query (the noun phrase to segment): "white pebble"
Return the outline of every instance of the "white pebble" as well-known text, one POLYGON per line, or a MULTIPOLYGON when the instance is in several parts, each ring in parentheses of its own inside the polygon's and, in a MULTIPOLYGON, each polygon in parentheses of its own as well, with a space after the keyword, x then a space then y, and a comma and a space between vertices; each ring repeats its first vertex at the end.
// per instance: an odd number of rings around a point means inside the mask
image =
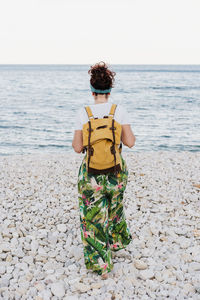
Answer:
POLYGON ((58 224, 57 227, 58 231, 63 232, 63 233, 66 232, 67 228, 65 224, 58 224))
POLYGON ((150 279, 154 277, 154 272, 152 270, 148 269, 146 270, 141 270, 139 274, 139 277, 143 279, 144 280, 150 279))
POLYGON ((55 282, 57 283, 52 283, 51 286, 51 290, 52 294, 58 297, 63 297, 65 294, 65 287, 63 283, 61 282, 55 282))
POLYGON ((144 262, 140 260, 135 260, 134 263, 135 267, 140 270, 142 270, 147 269, 148 265, 144 262))

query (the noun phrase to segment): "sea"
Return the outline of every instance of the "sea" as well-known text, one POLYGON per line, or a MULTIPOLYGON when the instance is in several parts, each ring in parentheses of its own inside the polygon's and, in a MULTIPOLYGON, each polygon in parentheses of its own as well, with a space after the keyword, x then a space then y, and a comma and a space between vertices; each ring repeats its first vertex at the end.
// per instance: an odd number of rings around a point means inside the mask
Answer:
MULTIPOLYGON (((13 65, 0 65, 0 156, 37 153, 57 153, 73 152, 72 143, 74 131, 74 120, 77 112, 80 107, 94 103, 94 99, 91 93, 89 82, 90 77, 88 73, 90 65, 13 65)), ((174 151, 179 152, 184 151, 195 152, 200 151, 200 65, 110 65, 111 70, 116 72, 115 81, 109 100, 114 103, 123 105, 130 115, 132 131, 136 137, 136 142, 134 148, 123 147, 123 151, 134 151, 138 152, 145 151, 174 151)))

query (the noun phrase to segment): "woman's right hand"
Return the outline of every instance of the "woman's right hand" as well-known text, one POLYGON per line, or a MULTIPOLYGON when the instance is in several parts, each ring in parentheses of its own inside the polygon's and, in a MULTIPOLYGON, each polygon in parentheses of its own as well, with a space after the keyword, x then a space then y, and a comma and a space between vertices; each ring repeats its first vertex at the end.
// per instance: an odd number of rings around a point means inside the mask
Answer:
POLYGON ((82 130, 75 130, 74 133, 73 141, 72 142, 72 146, 75 152, 80 153, 82 152, 83 148, 83 134, 82 130))

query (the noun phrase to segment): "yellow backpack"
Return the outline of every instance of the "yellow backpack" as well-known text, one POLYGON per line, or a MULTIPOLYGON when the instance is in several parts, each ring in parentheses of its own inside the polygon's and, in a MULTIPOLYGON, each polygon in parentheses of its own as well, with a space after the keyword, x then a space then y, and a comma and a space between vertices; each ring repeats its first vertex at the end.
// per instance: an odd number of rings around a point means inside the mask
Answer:
POLYGON ((112 173, 117 174, 122 168, 121 156, 120 155, 122 147, 121 140, 121 124, 115 121, 114 115, 117 105, 113 103, 109 115, 99 119, 94 117, 91 110, 89 106, 85 107, 86 111, 88 115, 89 121, 83 125, 83 147, 84 145, 83 154, 86 149, 87 151, 87 172, 95 174, 103 174, 112 173))

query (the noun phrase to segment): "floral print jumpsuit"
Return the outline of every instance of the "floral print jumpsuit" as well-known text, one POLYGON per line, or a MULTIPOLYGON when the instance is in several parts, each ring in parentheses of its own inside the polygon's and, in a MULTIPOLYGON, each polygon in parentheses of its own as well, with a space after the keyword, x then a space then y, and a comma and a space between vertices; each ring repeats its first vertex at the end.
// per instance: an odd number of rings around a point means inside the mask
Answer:
POLYGON ((126 247, 132 241, 132 236, 126 222, 123 206, 123 195, 127 184, 128 172, 125 160, 121 156, 122 162, 122 171, 117 176, 111 173, 104 175, 92 175, 87 173, 86 164, 86 156, 85 156, 79 169, 78 178, 78 197, 80 213, 81 237, 84 248, 84 259, 87 270, 88 268, 100 275, 110 272, 113 268, 112 255, 112 251, 117 251, 126 247))

